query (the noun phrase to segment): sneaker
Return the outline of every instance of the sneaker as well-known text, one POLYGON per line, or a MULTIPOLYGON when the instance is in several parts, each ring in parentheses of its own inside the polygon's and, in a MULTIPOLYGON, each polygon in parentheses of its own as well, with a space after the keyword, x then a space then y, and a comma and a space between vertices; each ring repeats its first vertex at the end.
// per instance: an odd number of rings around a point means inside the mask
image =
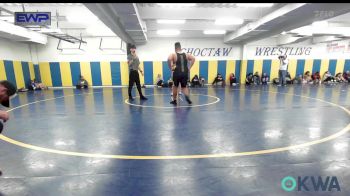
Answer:
POLYGON ((133 97, 129 97, 129 101, 134 101, 134 98, 133 97))
POLYGON ((189 103, 187 104, 192 104, 192 102, 187 95, 186 97, 185 95, 186 101, 189 103))
POLYGON ((140 99, 143 100, 148 100, 145 96, 141 96, 140 99))
POLYGON ((177 101, 175 100, 174 100, 170 102, 170 104, 177 105, 177 101))
POLYGON ((280 84, 276 85, 279 87, 282 85, 280 84))

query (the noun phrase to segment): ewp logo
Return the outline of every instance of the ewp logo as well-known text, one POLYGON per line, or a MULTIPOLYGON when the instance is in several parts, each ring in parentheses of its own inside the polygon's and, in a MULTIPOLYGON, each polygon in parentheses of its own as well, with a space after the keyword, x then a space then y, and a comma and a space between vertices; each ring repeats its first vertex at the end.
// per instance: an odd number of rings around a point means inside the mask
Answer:
POLYGON ((341 191, 337 177, 333 176, 332 177, 328 176, 325 179, 320 176, 316 177, 312 176, 308 176, 302 177, 303 176, 298 176, 298 180, 290 176, 288 176, 283 178, 281 182, 281 186, 283 190, 289 192, 295 190, 297 187, 297 191, 332 191, 332 189, 336 189, 337 191, 341 191), (307 186, 307 185, 308 180, 312 182, 312 186, 307 186))
POLYGON ((51 13, 49 12, 15 12, 15 24, 18 25, 22 26, 37 25, 42 26, 47 25, 51 25, 51 13))

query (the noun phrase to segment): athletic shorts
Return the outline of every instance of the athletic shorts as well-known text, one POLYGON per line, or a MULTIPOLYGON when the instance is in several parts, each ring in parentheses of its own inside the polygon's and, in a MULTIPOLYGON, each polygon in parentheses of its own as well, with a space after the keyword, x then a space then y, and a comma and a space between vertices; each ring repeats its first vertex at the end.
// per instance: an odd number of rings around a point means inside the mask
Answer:
POLYGON ((174 86, 178 87, 180 83, 181 85, 181 87, 184 88, 187 86, 188 76, 188 74, 186 73, 175 73, 174 71, 173 76, 174 86))

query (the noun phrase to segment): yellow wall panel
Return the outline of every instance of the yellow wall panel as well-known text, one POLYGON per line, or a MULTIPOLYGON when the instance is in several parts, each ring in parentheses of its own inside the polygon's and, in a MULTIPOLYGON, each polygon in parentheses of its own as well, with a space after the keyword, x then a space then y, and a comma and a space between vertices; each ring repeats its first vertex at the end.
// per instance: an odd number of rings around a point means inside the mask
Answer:
POLYGON ((70 64, 69 62, 59 62, 60 66, 61 76, 62 86, 73 86, 72 81, 71 73, 70 64))
POLYGON ((110 62, 100 62, 101 75, 102 85, 104 86, 108 86, 112 85, 112 80, 111 67, 110 62))

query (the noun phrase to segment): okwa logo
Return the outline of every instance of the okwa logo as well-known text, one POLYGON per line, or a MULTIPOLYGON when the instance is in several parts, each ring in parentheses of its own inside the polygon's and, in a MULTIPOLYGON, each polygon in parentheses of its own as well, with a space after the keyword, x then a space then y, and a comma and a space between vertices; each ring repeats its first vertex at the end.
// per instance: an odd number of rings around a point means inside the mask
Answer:
POLYGON ((293 177, 289 176, 283 178, 281 182, 281 186, 283 190, 289 192, 295 190, 297 187, 297 191, 331 191, 334 189, 337 191, 341 191, 337 177, 333 176, 328 176, 324 177, 318 176, 317 177, 313 176, 299 176, 298 175, 297 180, 293 177))

